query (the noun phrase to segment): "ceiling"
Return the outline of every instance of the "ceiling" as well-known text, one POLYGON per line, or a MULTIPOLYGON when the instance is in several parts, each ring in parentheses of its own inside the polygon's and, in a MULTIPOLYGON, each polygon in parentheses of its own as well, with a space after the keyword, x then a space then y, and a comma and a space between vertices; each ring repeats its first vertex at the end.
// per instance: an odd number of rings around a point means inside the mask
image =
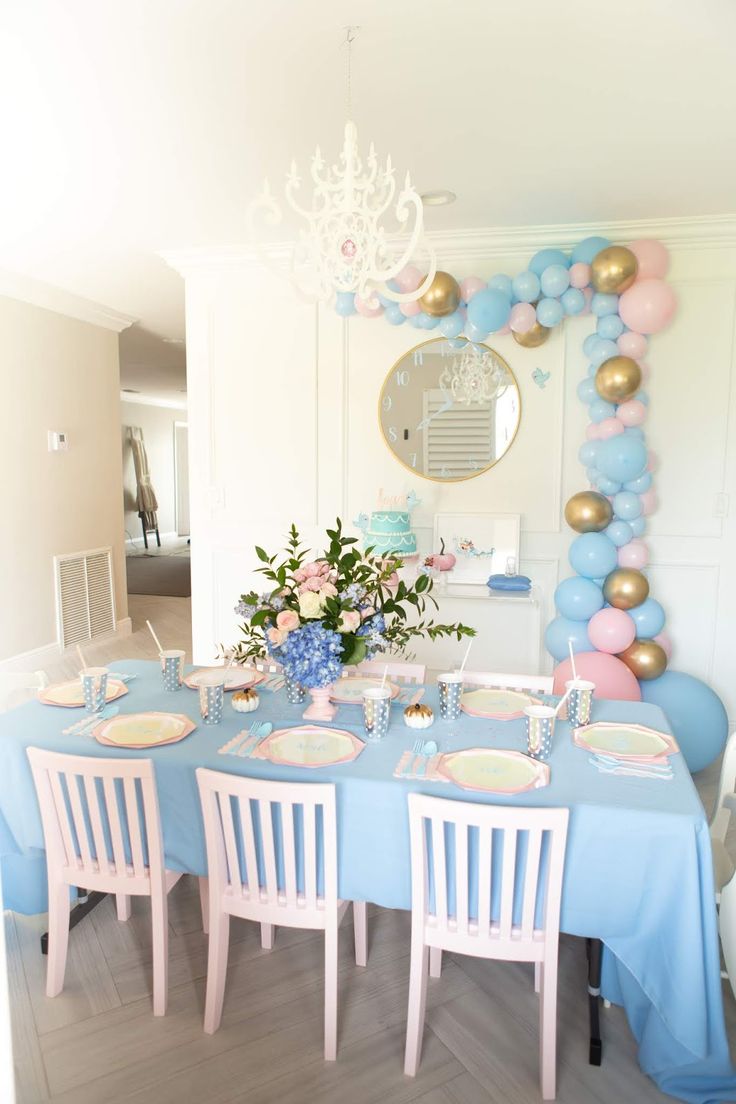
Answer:
POLYGON ((4 168, 0 178, 0 267, 23 273, 136 317, 140 323, 120 336, 123 384, 153 395, 183 398, 184 347, 162 341, 185 336, 181 278, 158 257, 159 251, 187 246, 244 243, 244 209, 266 175, 278 183, 293 157, 303 166, 317 142, 332 160, 341 142, 345 112, 343 26, 360 24, 353 65, 354 116, 365 144, 369 139, 422 189, 449 188, 458 194, 454 206, 427 211, 430 229, 591 222, 731 212, 736 194, 736 5, 730 0, 623 0, 605 6, 585 0, 463 0, 450 6, 445 0, 267 0, 33 0, 6 0, 0 7, 0 134, 4 168))

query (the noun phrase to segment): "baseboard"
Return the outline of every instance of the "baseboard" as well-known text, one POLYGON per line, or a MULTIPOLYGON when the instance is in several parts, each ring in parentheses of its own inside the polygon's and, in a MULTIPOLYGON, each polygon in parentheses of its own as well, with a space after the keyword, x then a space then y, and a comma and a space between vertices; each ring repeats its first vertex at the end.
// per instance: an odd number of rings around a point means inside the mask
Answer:
MULTIPOLYGON (((21 672, 43 669, 47 664, 58 663, 59 659, 72 652, 72 648, 60 649, 58 641, 26 652, 0 660, 0 673, 21 672)), ((113 632, 102 635, 89 642, 83 642, 85 646, 90 645, 107 644, 114 640, 124 638, 132 634, 132 621, 130 617, 118 619, 116 628, 113 632)))

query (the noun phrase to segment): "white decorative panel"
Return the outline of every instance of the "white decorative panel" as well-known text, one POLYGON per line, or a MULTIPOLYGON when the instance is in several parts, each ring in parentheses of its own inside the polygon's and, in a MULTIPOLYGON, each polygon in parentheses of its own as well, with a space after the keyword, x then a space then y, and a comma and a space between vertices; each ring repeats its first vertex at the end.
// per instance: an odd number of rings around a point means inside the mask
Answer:
POLYGON ((666 628, 674 642, 674 650, 671 664, 673 669, 686 672, 708 681, 712 678, 713 669, 714 638, 718 609, 719 566, 714 563, 696 563, 684 561, 656 562, 651 564, 647 572, 653 597, 663 605, 667 618, 666 628))

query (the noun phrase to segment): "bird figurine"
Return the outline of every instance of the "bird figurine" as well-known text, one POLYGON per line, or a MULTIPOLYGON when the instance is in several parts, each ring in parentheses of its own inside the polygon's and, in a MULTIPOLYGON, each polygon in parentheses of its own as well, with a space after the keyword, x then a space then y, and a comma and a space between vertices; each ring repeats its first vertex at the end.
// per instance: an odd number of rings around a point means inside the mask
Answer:
POLYGON ((538 367, 532 372, 532 378, 535 383, 540 389, 544 389, 551 376, 551 372, 545 372, 538 367))

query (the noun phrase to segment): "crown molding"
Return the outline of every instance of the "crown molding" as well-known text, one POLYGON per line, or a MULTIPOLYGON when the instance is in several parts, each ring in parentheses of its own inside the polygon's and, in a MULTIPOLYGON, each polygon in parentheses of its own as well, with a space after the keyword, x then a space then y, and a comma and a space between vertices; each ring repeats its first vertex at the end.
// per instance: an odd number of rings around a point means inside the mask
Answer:
MULTIPOLYGON (((621 242, 643 237, 656 237, 671 249, 681 250, 711 248, 728 248, 736 246, 736 213, 714 216, 699 216, 586 223, 555 224, 434 231, 426 234, 443 264, 502 256, 528 255, 543 247, 571 248, 585 236, 599 235, 621 242)), ((265 244, 260 251, 248 245, 189 248, 162 251, 159 255, 173 268, 183 276, 234 268, 248 269, 260 266, 263 252, 277 266, 285 266, 291 251, 291 242, 265 244)))
POLYGON ((24 274, 0 270, 0 295, 14 299, 118 333, 135 323, 137 319, 96 302, 74 294, 56 286, 45 283, 24 274))

